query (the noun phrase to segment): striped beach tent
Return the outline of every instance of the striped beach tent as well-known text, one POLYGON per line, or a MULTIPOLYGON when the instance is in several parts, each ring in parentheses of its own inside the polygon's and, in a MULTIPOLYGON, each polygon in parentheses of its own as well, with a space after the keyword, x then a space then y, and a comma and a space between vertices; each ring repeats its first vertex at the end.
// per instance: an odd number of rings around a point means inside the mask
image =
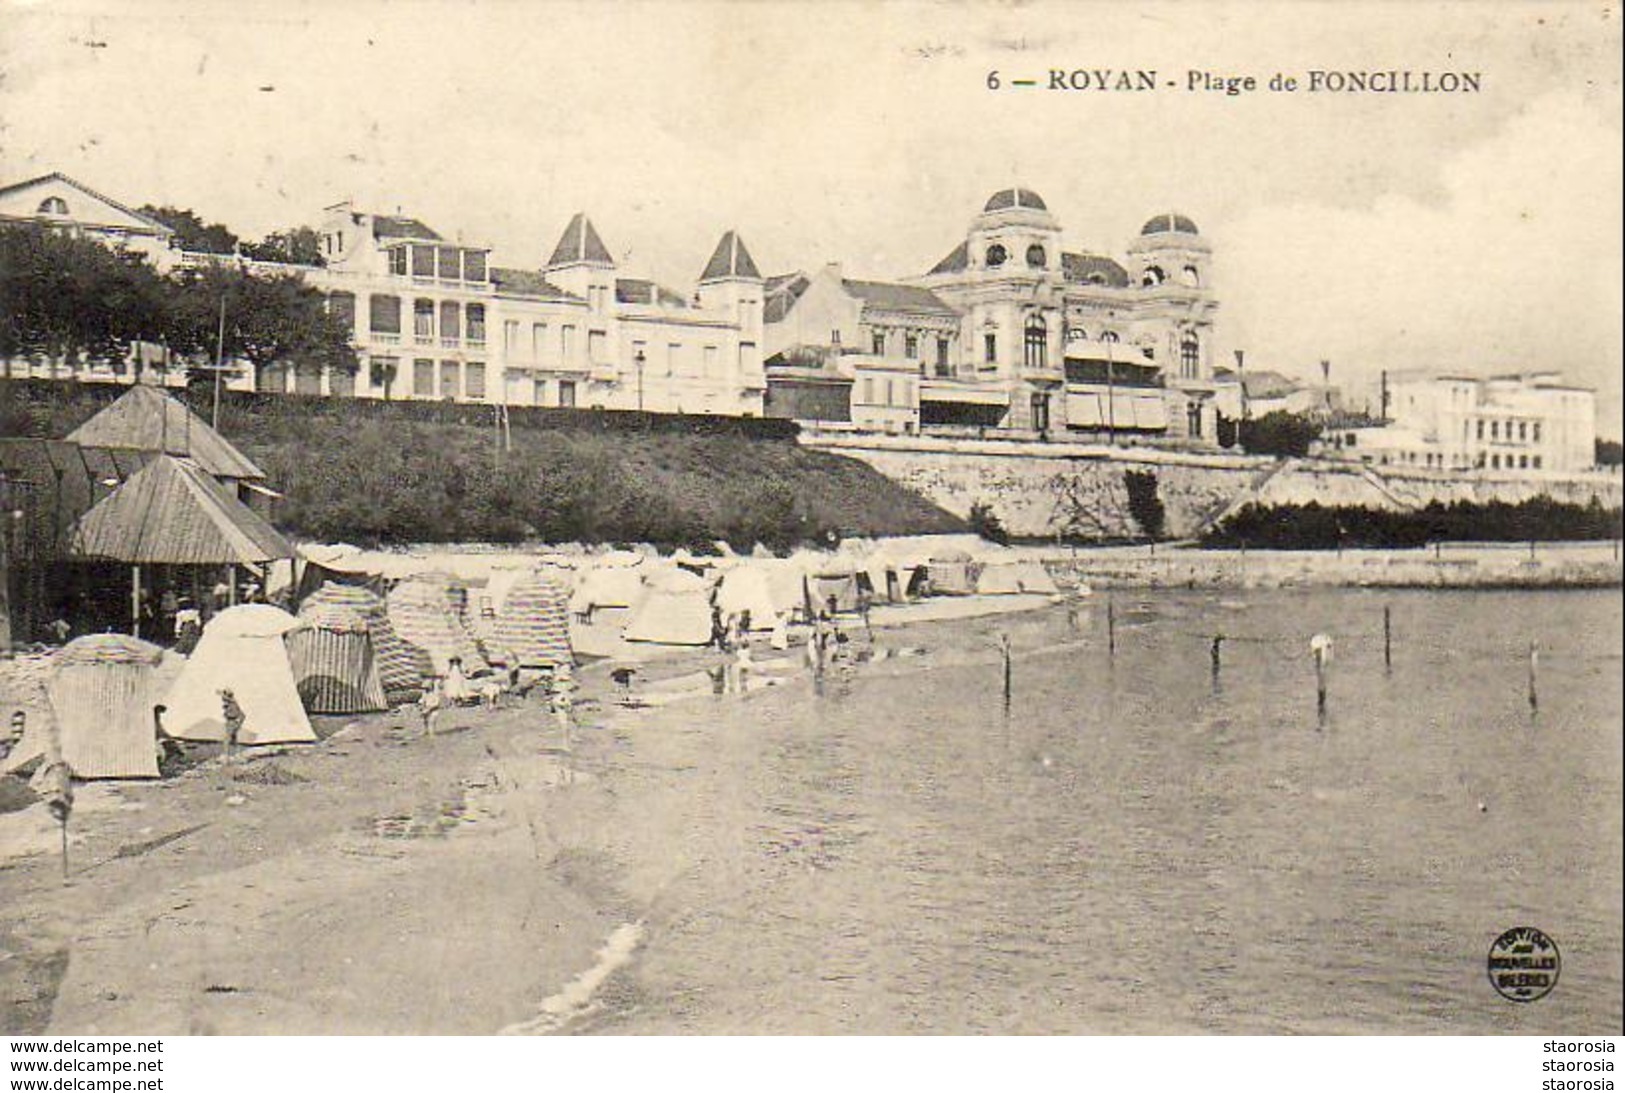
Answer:
POLYGON ((534 573, 513 586, 508 592, 495 622, 495 639, 497 647, 516 656, 521 667, 553 667, 570 664, 573 660, 569 632, 569 593, 563 584, 543 573, 534 573))
POLYGON ((388 595, 387 605, 390 622, 402 640, 427 654, 435 676, 447 675, 451 659, 460 659, 464 675, 475 675, 487 671, 488 667, 474 640, 456 613, 446 587, 437 581, 414 579, 398 584, 388 595))
POLYGON ((318 608, 337 607, 354 611, 366 621, 376 668, 387 701, 393 705, 415 700, 422 691, 424 680, 433 674, 432 665, 426 653, 407 644, 396 632, 391 622, 383 597, 365 588, 331 581, 306 598, 301 608, 301 614, 318 608))
POLYGON ((44 718, 31 719, 25 737, 11 756, 10 766, 20 765, 51 750, 48 735, 55 733, 62 756, 77 778, 88 779, 157 777, 155 707, 161 703, 164 653, 159 647, 123 634, 97 634, 76 638, 54 656, 46 686, 53 725, 44 718))
POLYGON ((368 620, 357 610, 336 604, 306 604, 299 614, 300 628, 287 634, 286 644, 298 694, 307 711, 315 713, 352 713, 383 710, 389 708, 377 666, 368 620))

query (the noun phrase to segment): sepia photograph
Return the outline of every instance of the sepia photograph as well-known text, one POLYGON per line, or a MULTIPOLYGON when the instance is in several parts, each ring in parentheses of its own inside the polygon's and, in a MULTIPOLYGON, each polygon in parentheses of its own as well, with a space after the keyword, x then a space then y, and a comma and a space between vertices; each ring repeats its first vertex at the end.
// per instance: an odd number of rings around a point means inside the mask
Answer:
POLYGON ((16 1038, 261 1036, 1616 1037, 1625 1032, 1621 12, 1617 3, 1138 3, 720 0, 344 0, 332 3, 0 0, 0 1036, 16 1038))

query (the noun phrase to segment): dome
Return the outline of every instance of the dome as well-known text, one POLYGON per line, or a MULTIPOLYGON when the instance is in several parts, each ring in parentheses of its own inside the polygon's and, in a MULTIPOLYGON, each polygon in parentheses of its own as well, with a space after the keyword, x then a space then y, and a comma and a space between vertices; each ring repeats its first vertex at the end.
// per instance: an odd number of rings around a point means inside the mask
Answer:
POLYGON ((992 195, 984 206, 984 212, 993 212, 1005 209, 1019 207, 1047 211, 1047 206, 1041 197, 1031 190, 1016 188, 999 191, 992 195))
POLYGON ((1176 213, 1168 213, 1155 216, 1146 222, 1141 231, 1140 235, 1149 235, 1173 232, 1194 235, 1200 234, 1196 225, 1190 218, 1176 213))

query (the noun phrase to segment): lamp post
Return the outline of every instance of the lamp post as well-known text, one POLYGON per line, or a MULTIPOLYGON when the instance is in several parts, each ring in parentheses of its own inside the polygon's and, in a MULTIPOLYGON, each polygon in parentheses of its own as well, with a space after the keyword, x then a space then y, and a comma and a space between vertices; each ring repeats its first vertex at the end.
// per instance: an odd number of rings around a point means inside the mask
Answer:
POLYGON ((1242 441, 1245 423, 1248 419, 1249 410, 1244 371, 1245 351, 1239 348, 1234 350, 1234 354, 1237 366, 1240 406, 1240 419, 1237 426, 1237 432, 1235 440, 1237 446, 1244 448, 1242 441))
POLYGON ((637 408, 640 413, 644 410, 644 373, 646 361, 646 353, 640 348, 636 353, 634 358, 637 374, 637 408))

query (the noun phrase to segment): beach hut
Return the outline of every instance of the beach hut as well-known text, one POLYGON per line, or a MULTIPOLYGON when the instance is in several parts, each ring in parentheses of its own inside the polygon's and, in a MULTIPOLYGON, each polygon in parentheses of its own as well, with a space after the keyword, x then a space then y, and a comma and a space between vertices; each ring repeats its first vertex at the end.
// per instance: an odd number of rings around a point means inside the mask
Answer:
POLYGON ((530 575, 512 587, 506 595, 502 611, 495 620, 495 641, 498 648, 517 657, 519 667, 555 667, 571 664, 573 660, 569 629, 569 596, 565 587, 550 575, 538 572, 530 575))
POLYGON ((225 729, 220 690, 231 690, 245 717, 237 742, 252 745, 315 741, 315 736, 299 696, 284 637, 301 626, 299 619, 271 605, 252 604, 233 607, 219 613, 204 627, 199 644, 163 700, 165 732, 179 740, 224 741, 225 729))
POLYGON ((932 554, 927 564, 930 588, 934 595, 970 595, 976 591, 976 568, 971 555, 963 550, 949 550, 932 554))
POLYGON ((298 614, 302 627, 287 633, 286 644, 297 691, 307 711, 315 713, 355 713, 388 709, 388 705, 367 620, 358 610, 333 603, 307 603, 298 614))
POLYGON ((390 593, 387 600, 389 619, 399 637, 428 656, 434 675, 443 676, 448 673, 451 660, 459 658, 465 675, 477 675, 489 669, 473 639, 458 616, 444 585, 433 580, 413 579, 397 585, 390 593))
POLYGON ((415 700, 422 691, 424 681, 433 674, 432 664, 426 653, 407 644, 396 633, 390 621, 384 599, 368 589, 343 583, 330 583, 321 586, 305 600, 301 612, 329 606, 345 608, 359 614, 367 625, 374 663, 387 701, 391 706, 415 700))
POLYGON ((50 716, 30 718, 25 734, 5 764, 8 769, 22 766, 51 752, 51 735, 55 734, 60 753, 76 776, 83 779, 158 777, 155 711, 170 674, 164 671, 166 655, 158 646, 120 634, 98 634, 76 638, 54 656, 45 688, 50 716))
POLYGON ((779 615, 788 614, 799 599, 799 592, 792 587, 790 591, 790 602, 782 606, 775 601, 769 576, 771 571, 768 566, 752 561, 739 561, 723 573, 715 595, 716 605, 724 618, 748 614, 751 628, 758 630, 772 630, 779 615))
POLYGON ((646 582, 645 593, 622 634, 625 641, 677 645, 704 646, 712 640, 712 613, 707 581, 679 568, 655 574, 646 582))
POLYGON ((858 610, 861 590, 856 566, 848 560, 836 558, 814 559, 808 568, 808 588, 815 607, 821 611, 833 604, 835 612, 854 612, 858 610))

